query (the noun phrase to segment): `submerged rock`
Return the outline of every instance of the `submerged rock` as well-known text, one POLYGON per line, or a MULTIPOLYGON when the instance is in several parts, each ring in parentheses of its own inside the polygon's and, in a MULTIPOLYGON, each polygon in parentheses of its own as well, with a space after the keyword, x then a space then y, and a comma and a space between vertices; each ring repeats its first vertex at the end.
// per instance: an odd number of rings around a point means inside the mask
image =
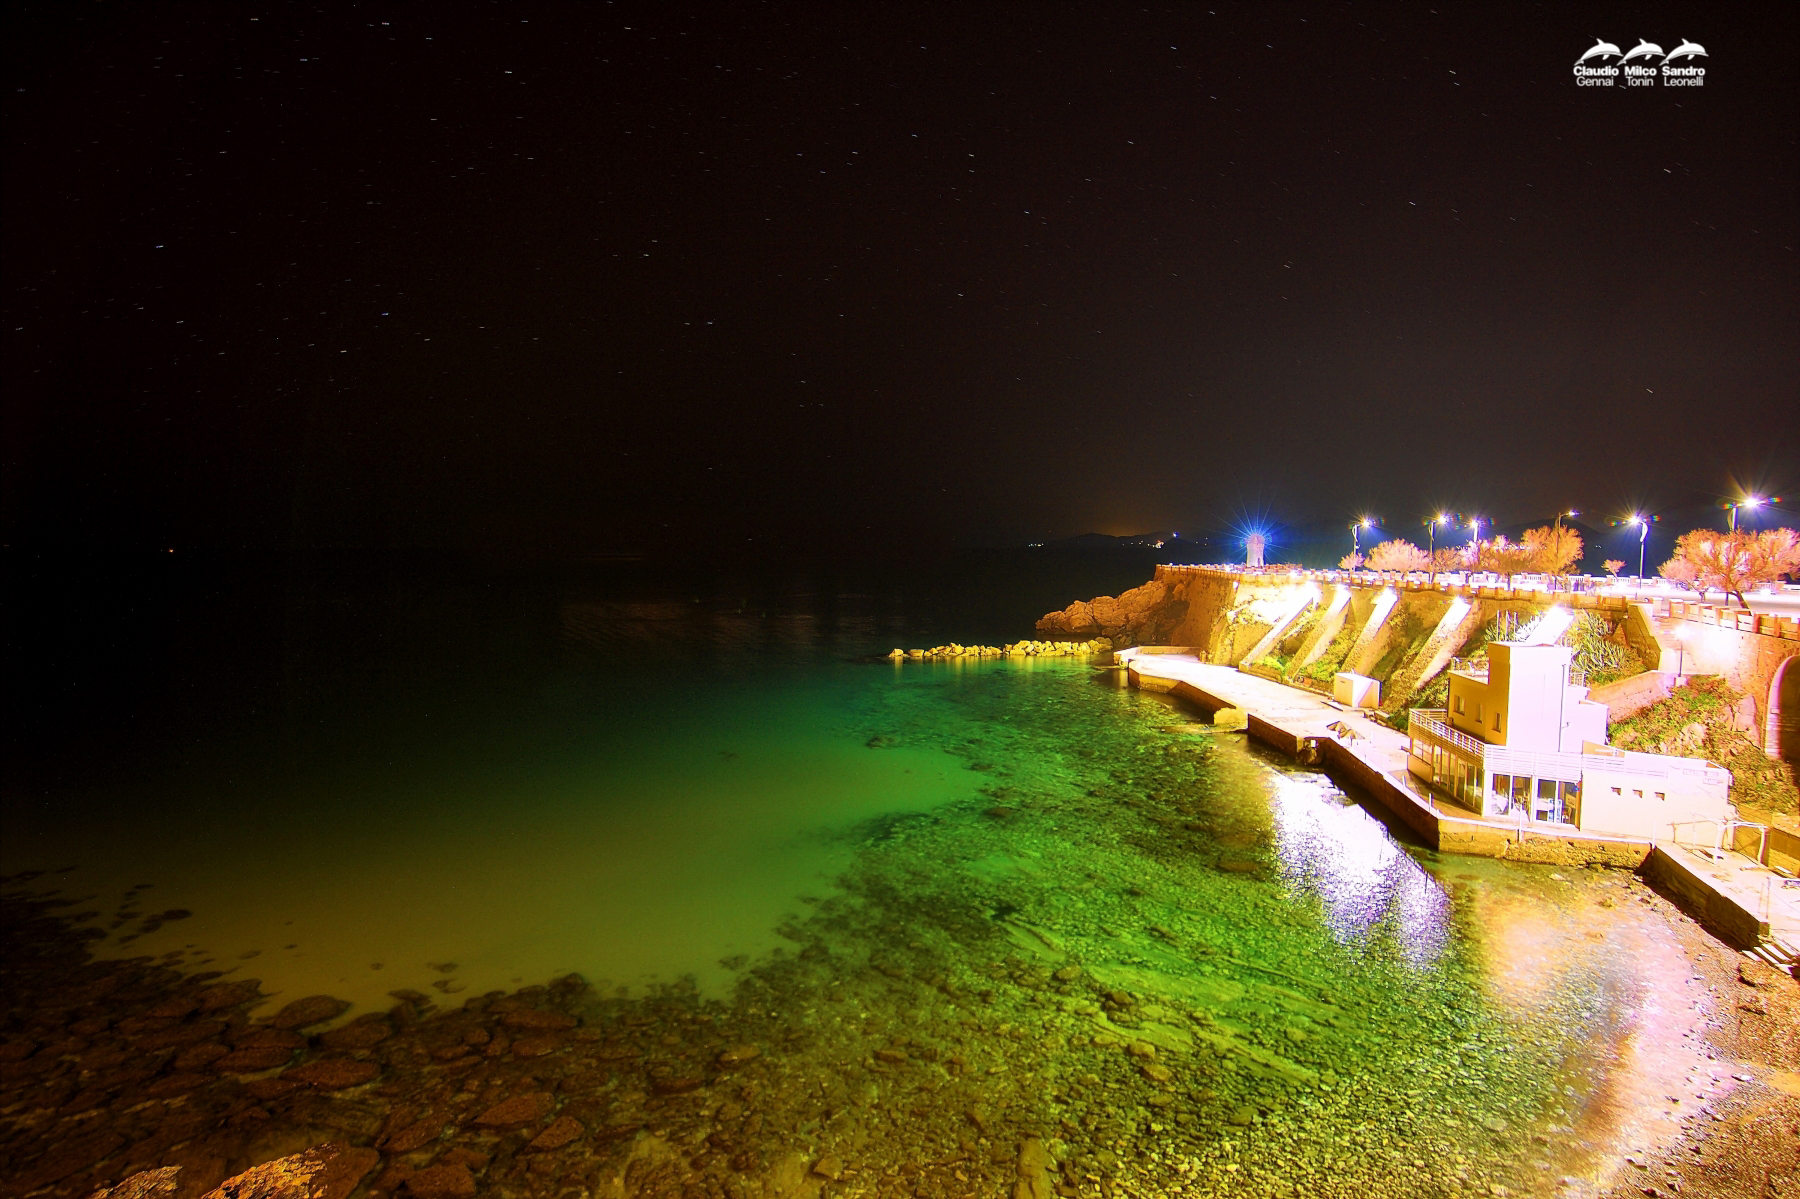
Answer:
POLYGON ((332 1019, 349 1009, 351 1005, 346 1001, 327 995, 319 994, 289 1002, 266 1022, 274 1028, 291 1030, 305 1027, 332 1019))
POLYGON ((468 1199, 477 1193, 477 1184, 468 1167, 464 1163, 432 1165, 409 1176, 405 1184, 407 1193, 420 1199, 468 1199))
POLYGON ((585 1132, 585 1127, 574 1117, 565 1115, 557 1118, 531 1141, 527 1147, 533 1150, 544 1151, 558 1149, 582 1136, 585 1132))
POLYGON ((375 1063, 345 1058, 325 1058, 306 1063, 285 1072, 281 1078, 303 1083, 319 1090, 340 1090, 370 1081, 379 1074, 379 1067, 375 1063))
POLYGON ((1055 1193, 1051 1177, 1052 1159, 1042 1140, 1033 1136, 1021 1142, 1016 1165, 1016 1178, 1012 1192, 1012 1199, 1052 1199, 1055 1193))
POLYGON ((554 1096, 546 1092, 534 1092, 516 1096, 489 1107, 474 1119, 475 1124, 487 1127, 507 1127, 531 1123, 541 1119, 555 1107, 554 1096))
POLYGON ((132 1175, 114 1186, 94 1191, 88 1199, 165 1199, 176 1194, 181 1166, 169 1166, 140 1172, 132 1175))

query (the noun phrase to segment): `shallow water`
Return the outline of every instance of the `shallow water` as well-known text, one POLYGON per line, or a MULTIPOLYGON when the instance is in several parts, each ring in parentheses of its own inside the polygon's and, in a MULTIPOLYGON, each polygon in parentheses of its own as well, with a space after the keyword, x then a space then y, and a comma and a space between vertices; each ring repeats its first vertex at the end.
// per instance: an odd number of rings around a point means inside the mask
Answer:
POLYGON ((1286 765, 1085 663, 902 664, 855 660, 911 640, 903 599, 862 593, 765 601, 594 598, 566 592, 496 609, 440 595, 402 615, 432 629, 360 657, 305 645, 280 697, 249 688, 273 715, 219 721, 218 739, 136 752, 127 778, 103 771, 59 789, 52 771, 9 799, 4 864, 13 886, 91 896, 101 956, 146 955, 259 980, 276 1002, 324 991, 373 1009, 397 989, 422 992, 445 1005, 578 972, 603 996, 687 994, 747 1039, 788 1046, 785 1095, 759 1136, 852 1146, 868 1160, 958 1147, 965 1108, 990 1124, 1054 1137, 1072 1177, 1205 1190, 1236 1182, 1279 1189, 1324 1178, 1406 1195, 1497 1184, 1530 1193, 1586 1193, 1609 1181, 1619 1153, 1666 1132, 1669 1095, 1705 1072, 1686 961, 1629 877, 1442 857, 1403 841, 1321 775, 1286 765), (928 1110, 901 1098, 873 1055, 884 1045, 896 1060, 955 1061, 928 1110), (821 1114, 816 1094, 863 1074, 869 1089, 821 1114))

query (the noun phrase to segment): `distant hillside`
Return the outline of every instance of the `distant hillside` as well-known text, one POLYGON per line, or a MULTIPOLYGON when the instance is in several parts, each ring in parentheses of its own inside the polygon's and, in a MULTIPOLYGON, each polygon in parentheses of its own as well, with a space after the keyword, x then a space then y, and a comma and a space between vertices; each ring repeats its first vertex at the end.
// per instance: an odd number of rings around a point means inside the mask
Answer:
POLYGON ((1088 533, 1048 542, 1034 544, 1041 548, 1081 550, 1096 550, 1118 548, 1141 548, 1170 550, 1191 547, 1195 553, 1211 547, 1210 539, 1202 537, 1186 538, 1173 531, 1163 531, 1121 536, 1088 533))

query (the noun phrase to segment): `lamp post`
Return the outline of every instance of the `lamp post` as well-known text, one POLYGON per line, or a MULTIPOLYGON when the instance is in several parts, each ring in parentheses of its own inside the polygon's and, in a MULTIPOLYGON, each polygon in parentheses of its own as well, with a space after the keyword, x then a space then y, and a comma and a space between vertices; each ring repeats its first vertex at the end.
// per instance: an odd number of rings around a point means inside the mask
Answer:
POLYGON ((1781 496, 1767 498, 1751 495, 1745 497, 1738 501, 1726 505, 1729 515, 1730 522, 1729 527, 1732 533, 1737 532, 1737 524, 1738 508, 1744 508, 1754 510, 1766 503, 1780 503, 1781 496))
POLYGON ((1570 509, 1565 511, 1560 511, 1556 514, 1554 522, 1556 528, 1560 530, 1564 518, 1572 518, 1579 515, 1578 510, 1570 509))
POLYGON ((1641 514, 1634 514, 1626 524, 1640 526, 1640 558, 1638 576, 1638 589, 1641 594, 1644 576, 1644 563, 1645 545, 1650 521, 1641 514))
POLYGON ((1449 524, 1449 516, 1444 513, 1439 513, 1433 518, 1424 522, 1428 530, 1428 554, 1435 554, 1435 530, 1437 526, 1449 524))
POLYGON ((1359 544, 1359 535, 1362 530, 1372 528, 1374 523, 1372 519, 1365 516, 1350 525, 1349 530, 1352 534, 1352 558, 1358 557, 1360 553, 1359 544))

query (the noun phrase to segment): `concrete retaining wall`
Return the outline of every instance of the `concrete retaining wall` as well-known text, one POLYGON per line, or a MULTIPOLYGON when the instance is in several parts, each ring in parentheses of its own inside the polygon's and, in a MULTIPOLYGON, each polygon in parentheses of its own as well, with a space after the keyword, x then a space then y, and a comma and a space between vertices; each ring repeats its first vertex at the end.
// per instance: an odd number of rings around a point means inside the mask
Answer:
POLYGON ((1709 886, 1689 864, 1659 847, 1653 850, 1643 869, 1645 879, 1692 915, 1716 935, 1737 948, 1753 947, 1770 931, 1768 923, 1736 902, 1729 896, 1709 886))
POLYGON ((1622 720, 1639 712, 1671 694, 1672 675, 1653 670, 1609 684, 1591 689, 1588 699, 1607 706, 1609 723, 1622 720))

